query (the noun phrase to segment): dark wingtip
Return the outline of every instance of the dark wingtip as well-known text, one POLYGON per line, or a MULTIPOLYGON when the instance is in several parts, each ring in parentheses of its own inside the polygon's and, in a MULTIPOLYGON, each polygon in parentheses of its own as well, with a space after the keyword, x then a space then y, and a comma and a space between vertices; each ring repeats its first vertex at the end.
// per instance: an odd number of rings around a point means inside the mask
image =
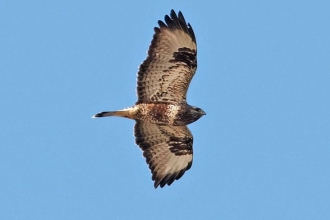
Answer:
POLYGON ((177 15, 176 12, 172 9, 169 15, 165 15, 164 19, 165 23, 162 21, 158 21, 159 27, 162 28, 166 27, 171 30, 174 30, 179 29, 183 31, 189 35, 196 44, 196 39, 192 26, 188 23, 186 22, 182 12, 180 10, 177 15))

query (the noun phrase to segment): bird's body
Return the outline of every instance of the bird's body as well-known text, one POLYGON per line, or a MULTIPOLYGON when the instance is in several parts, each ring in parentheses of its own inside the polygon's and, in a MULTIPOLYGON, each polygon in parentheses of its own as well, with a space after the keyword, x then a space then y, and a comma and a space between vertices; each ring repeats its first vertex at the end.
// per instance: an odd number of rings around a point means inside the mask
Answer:
POLYGON ((185 103, 178 103, 174 104, 164 103, 140 103, 128 108, 123 109, 118 111, 105 112, 101 112, 93 116, 96 117, 115 116, 129 118, 129 119, 145 121, 156 124, 161 125, 173 125, 178 126, 183 125, 187 125, 199 119, 203 114, 194 114, 194 112, 202 111, 199 108, 188 105, 185 103))
POLYGON ((193 141, 193 137, 187 126, 198 119, 206 113, 199 108, 187 104, 186 99, 186 95, 190 82, 194 75, 197 67, 197 52, 196 39, 193 31, 189 23, 187 24, 181 12, 177 14, 172 10, 170 16, 165 15, 165 23, 158 20, 159 28, 156 26, 154 36, 148 51, 148 55, 146 59, 140 66, 137 81, 137 90, 138 100, 134 106, 117 111, 101 112, 92 117, 118 116, 132 119, 136 121, 134 129, 135 141, 143 151, 143 155, 152 173, 155 188, 159 186, 171 185, 173 181, 178 179, 192 166, 193 141))

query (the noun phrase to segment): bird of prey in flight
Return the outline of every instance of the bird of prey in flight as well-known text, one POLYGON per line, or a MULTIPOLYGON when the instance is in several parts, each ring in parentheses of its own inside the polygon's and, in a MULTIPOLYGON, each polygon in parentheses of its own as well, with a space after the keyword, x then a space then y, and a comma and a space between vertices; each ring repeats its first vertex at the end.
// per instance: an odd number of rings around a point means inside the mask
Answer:
POLYGON ((123 117, 135 120, 134 134, 136 143, 142 150, 147 163, 152 173, 152 178, 155 188, 170 185, 176 180, 182 177, 186 170, 191 169, 193 158, 193 137, 187 125, 199 119, 205 112, 200 108, 187 104, 186 96, 189 85, 197 69, 197 50, 195 34, 190 24, 186 22, 182 13, 176 14, 174 10, 171 10, 170 15, 165 16, 165 22, 158 21, 159 27, 154 28, 155 32, 149 48, 147 57, 140 66, 137 75, 137 93, 138 99, 136 103, 131 107, 116 111, 110 111, 97 113, 94 117, 116 116, 123 117))

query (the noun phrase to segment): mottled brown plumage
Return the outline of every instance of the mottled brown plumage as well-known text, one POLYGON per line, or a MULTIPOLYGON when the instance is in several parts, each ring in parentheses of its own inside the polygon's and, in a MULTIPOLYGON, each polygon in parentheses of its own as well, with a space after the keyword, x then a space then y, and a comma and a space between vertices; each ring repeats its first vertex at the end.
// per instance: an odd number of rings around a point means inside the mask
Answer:
POLYGON ((130 118, 136 121, 134 132, 136 143, 143 150, 143 154, 152 173, 152 178, 155 188, 167 185, 171 185, 173 181, 178 179, 192 166, 193 141, 193 137, 187 126, 198 119, 206 113, 198 107, 191 106, 186 103, 186 96, 189 85, 197 67, 197 54, 196 39, 192 28, 189 23, 187 24, 181 12, 177 14, 172 10, 169 16, 165 15, 165 22, 158 21, 159 27, 155 27, 155 33, 148 51, 148 55, 146 59, 140 66, 137 76, 137 90, 138 100, 134 106, 122 110, 109 112, 100 112, 93 117, 116 116, 130 118))
POLYGON ((146 161, 153 173, 152 178, 155 182, 155 188, 159 185, 162 187, 166 184, 170 185, 175 180, 180 178, 192 165, 193 141, 192 135, 187 126, 156 125, 156 124, 138 120, 135 125, 135 129, 134 129, 136 140, 136 144, 138 144, 143 151, 143 155, 146 159, 146 161))
POLYGON ((137 89, 138 99, 137 103, 154 102, 186 102, 186 95, 189 84, 196 71, 197 65, 197 49, 195 36, 190 24, 187 25, 181 12, 178 12, 178 17, 172 9, 171 14, 171 18, 166 15, 165 18, 167 25, 160 21, 158 22, 160 27, 154 27, 155 33, 148 51, 148 56, 144 62, 140 65, 137 81, 137 89))

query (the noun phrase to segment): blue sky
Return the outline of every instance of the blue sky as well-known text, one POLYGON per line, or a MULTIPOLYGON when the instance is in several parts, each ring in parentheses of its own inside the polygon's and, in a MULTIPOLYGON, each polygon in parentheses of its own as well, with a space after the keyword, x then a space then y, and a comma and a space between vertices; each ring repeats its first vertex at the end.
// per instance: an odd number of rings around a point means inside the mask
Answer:
POLYGON ((0 121, 0 219, 253 219, 330 219, 330 173, 330 42, 330 1, 189 1, 178 3, 174 1, 159 2, 149 1, 36 1, 2 1, 0 9, 0 92, 1 96, 0 121), (100 111, 119 109, 133 105, 136 100, 135 88, 137 68, 144 59, 153 34, 153 28, 172 8, 182 12, 195 31, 198 47, 198 69, 188 92, 188 102, 204 109, 208 115, 189 126, 194 136, 194 164, 184 176, 169 187, 154 189, 150 173, 140 150, 134 143, 133 130, 134 121, 118 118, 91 119, 92 115, 100 111))

